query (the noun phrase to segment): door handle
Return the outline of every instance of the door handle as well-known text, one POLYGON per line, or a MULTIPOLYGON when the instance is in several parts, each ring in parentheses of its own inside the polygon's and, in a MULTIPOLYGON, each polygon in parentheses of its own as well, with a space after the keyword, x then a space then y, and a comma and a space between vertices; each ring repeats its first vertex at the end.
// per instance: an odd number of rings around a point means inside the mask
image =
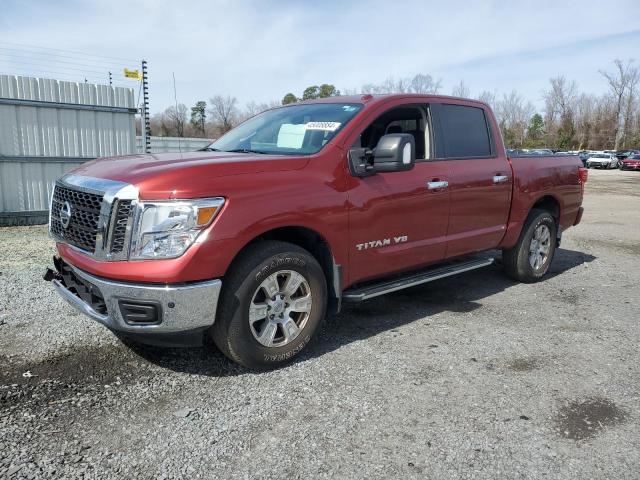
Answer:
POLYGON ((429 190, 433 190, 438 189, 447 188, 448 186, 449 185, 447 181, 433 180, 435 181, 430 181, 427 183, 427 187, 429 190))
POLYGON ((507 182, 509 179, 509 177, 507 175, 497 174, 493 176, 493 182, 494 184, 507 182))

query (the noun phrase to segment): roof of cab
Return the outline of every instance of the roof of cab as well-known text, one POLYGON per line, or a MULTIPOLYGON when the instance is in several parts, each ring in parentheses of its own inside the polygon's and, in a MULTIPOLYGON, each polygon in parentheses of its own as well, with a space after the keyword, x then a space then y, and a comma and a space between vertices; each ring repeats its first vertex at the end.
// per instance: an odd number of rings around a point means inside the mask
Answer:
POLYGON ((473 99, 434 94, 401 93, 387 94, 365 94, 336 96, 314 99, 300 101, 289 105, 323 103, 357 103, 369 105, 375 104, 387 101, 394 98, 415 98, 421 100, 442 101, 453 100, 466 102, 488 107, 486 103, 479 100, 473 99))

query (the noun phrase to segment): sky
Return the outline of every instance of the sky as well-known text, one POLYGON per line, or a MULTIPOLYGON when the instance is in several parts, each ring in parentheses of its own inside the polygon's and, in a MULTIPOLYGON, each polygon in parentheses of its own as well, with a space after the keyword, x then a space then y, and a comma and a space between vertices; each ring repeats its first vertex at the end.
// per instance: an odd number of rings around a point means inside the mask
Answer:
POLYGON ((389 1, 197 0, 189 1, 115 0, 101 1, 57 0, 0 0, 0 73, 29 73, 56 78, 100 81, 111 68, 116 84, 138 88, 138 82, 122 78, 122 67, 135 68, 141 58, 148 60, 151 112, 155 114, 174 103, 173 78, 175 74, 177 101, 189 105, 217 94, 236 96, 241 106, 250 101, 265 102, 281 99, 288 91, 300 96, 306 86, 330 82, 340 89, 358 89, 366 83, 380 83, 390 76, 397 78, 426 73, 442 80, 442 93, 449 94, 462 79, 474 96, 485 90, 501 94, 516 90, 541 109, 542 93, 551 77, 561 75, 576 81, 581 91, 600 95, 608 88, 599 70, 612 70, 614 58, 640 60, 640 0, 526 1, 389 1))

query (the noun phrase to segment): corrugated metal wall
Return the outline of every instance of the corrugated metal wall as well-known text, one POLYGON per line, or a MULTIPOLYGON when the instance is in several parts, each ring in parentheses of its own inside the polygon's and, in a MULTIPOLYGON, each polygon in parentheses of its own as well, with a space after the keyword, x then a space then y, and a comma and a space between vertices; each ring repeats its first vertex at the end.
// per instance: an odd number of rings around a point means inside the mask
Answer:
POLYGON ((6 219, 40 216, 47 208, 52 184, 60 175, 87 160, 100 156, 129 154, 136 153, 134 89, 102 85, 86 84, 31 77, 0 75, 0 224, 15 223, 25 223, 6 219))
MULTIPOLYGON (((196 138, 166 137, 151 137, 151 153, 176 152, 185 152, 198 150, 208 145, 213 141, 212 139, 196 138)), ((144 149, 141 135, 136 138, 136 144, 138 153, 142 153, 144 149)))
POLYGON ((135 153, 135 133, 134 126, 135 110, 133 89, 103 85, 77 83, 40 78, 0 75, 0 99, 19 101, 0 103, 0 156, 13 156, 83 157, 90 158, 102 156, 135 153))

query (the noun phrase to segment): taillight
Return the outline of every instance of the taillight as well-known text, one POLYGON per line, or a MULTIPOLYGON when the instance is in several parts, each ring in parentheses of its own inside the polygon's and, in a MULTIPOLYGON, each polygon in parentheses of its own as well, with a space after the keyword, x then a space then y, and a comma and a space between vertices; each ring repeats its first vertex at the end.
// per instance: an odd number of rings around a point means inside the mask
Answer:
POLYGON ((579 167, 579 179, 582 191, 584 194, 584 186, 586 183, 588 179, 588 169, 584 167, 579 167))

